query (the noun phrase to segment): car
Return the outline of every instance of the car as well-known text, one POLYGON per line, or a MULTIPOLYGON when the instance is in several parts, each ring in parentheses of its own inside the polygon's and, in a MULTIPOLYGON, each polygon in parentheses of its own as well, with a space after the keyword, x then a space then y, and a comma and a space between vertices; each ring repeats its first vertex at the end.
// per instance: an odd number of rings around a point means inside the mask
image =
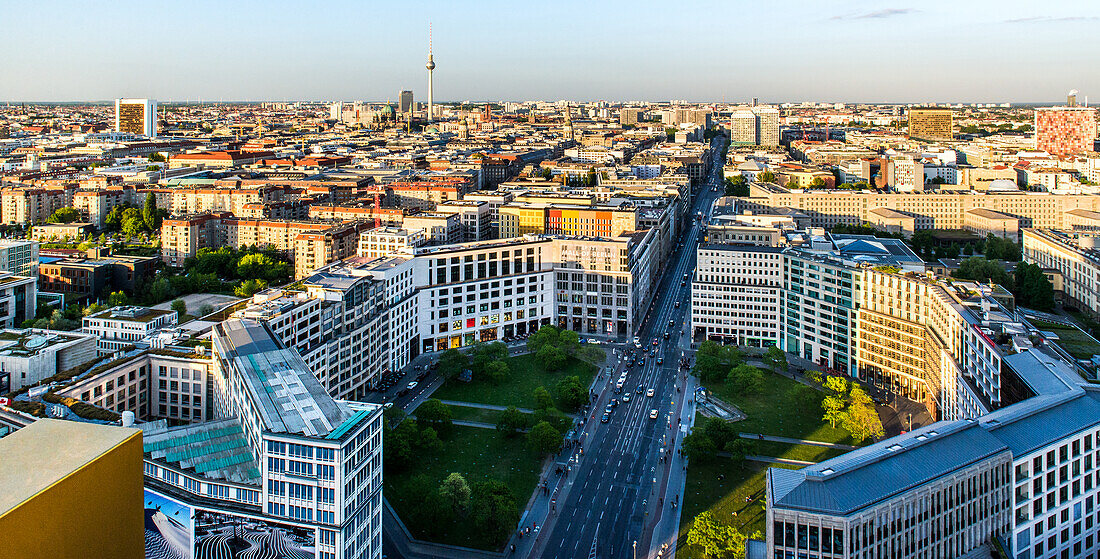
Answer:
POLYGON ((659 365, 663 364, 663 357, 658 357, 657 360, 657 365, 659 365))
POLYGON ((686 280, 688 276, 688 274, 686 273, 683 274, 683 279, 686 280))
POLYGON ((637 395, 638 394, 642 394, 644 392, 644 388, 643 385, 639 384, 636 390, 637 395))
POLYGON ((651 409, 651 411, 649 415, 650 419, 654 420, 658 418, 658 410, 656 409, 651 409))
POLYGON ((418 386, 418 382, 416 381, 411 381, 413 382, 409 382, 406 388, 406 389, 410 391, 414 389, 418 386))
POLYGON ((686 281, 681 281, 681 286, 685 286, 686 285, 686 281))
POLYGON ((393 402, 386 402, 383 406, 384 410, 387 410, 393 407, 393 402))
POLYGON ((636 336, 633 338, 633 342, 635 346, 636 347, 641 347, 641 345, 640 338, 636 336))
POLYGON ((680 307, 680 303, 681 302, 677 301, 674 304, 674 308, 678 308, 680 307))
POLYGON ((617 399, 613 398, 612 398, 609 403, 609 405, 613 408, 618 406, 619 402, 617 399))
POLYGON ((622 398, 622 402, 627 404, 630 400, 631 396, 629 392, 627 392, 623 394, 622 398))
POLYGON ((655 346, 657 346, 659 342, 657 338, 654 338, 652 341, 652 345, 655 346))
POLYGON ((655 391, 653 388, 649 388, 646 393, 646 396, 649 397, 654 397, 655 393, 655 391))
POLYGON ((639 361, 638 365, 644 367, 645 365, 645 359, 644 357, 639 361))
POLYGON ((664 334, 664 338, 667 339, 671 338, 670 337, 670 333, 666 331, 664 334))
POLYGON ((669 327, 673 327, 675 324, 674 320, 670 319, 668 323, 669 327))
POLYGON ((608 423, 610 420, 610 415, 606 413, 604 413, 601 418, 601 423, 608 423))

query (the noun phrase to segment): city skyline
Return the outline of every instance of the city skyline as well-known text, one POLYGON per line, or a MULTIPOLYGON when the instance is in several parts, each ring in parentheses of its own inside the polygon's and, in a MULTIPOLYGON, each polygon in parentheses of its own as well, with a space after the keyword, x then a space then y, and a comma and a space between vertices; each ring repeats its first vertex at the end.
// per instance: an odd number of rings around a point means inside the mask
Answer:
POLYGON ((656 3, 583 5, 568 2, 553 9, 491 2, 472 7, 423 2, 402 5, 331 3, 319 9, 281 3, 222 6, 204 2, 166 7, 155 15, 124 2, 87 13, 79 3, 61 1, 10 11, 9 39, 0 71, 11 77, 0 86, 0 101, 66 101, 107 100, 123 96, 212 101, 368 99, 393 102, 399 90, 410 89, 426 100, 428 25, 434 25, 437 100, 668 100, 739 102, 755 97, 772 102, 820 101, 893 103, 958 102, 1048 103, 1063 100, 1066 90, 1100 91, 1100 77, 1078 75, 1099 40, 1085 33, 1088 23, 1100 20, 1100 10, 1083 2, 1065 2, 1041 12, 1026 4, 925 2, 918 7, 888 6, 866 2, 796 3, 784 8, 696 3, 670 14, 656 3), (1062 39, 1077 35, 1076 49, 1065 49, 1062 39), (38 32, 47 21, 52 33, 38 32), (214 8, 221 17, 207 17, 214 8))

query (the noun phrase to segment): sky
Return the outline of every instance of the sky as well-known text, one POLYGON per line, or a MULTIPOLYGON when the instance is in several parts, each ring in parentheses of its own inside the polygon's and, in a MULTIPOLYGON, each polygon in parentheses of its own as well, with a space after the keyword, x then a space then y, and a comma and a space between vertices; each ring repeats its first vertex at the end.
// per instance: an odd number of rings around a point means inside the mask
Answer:
POLYGON ((757 97, 766 102, 1050 102, 1063 100, 1069 88, 1100 100, 1100 75, 1095 64, 1100 47, 1100 3, 1093 0, 1018 1, 1014 0, 769 1, 469 0, 302 1, 190 0, 183 2, 52 0, 0 0, 0 101, 90 101, 129 97, 181 100, 335 100, 396 101, 399 90, 412 89, 417 101, 426 100, 428 28, 433 27, 436 101, 493 100, 670 100, 737 102, 757 97))

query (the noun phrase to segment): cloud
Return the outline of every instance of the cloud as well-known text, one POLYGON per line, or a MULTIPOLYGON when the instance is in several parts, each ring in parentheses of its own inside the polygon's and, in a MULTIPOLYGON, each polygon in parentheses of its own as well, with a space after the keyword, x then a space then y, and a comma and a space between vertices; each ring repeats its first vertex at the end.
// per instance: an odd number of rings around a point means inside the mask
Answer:
POLYGON ((1004 20, 1004 23, 1041 23, 1064 22, 1075 22, 1098 21, 1100 17, 1094 16, 1065 16, 1061 17, 1041 16, 1026 17, 1004 20))
POLYGON ((904 15, 917 12, 918 10, 911 8, 888 8, 855 15, 840 15, 834 16, 830 19, 837 20, 866 19, 882 19, 900 15, 904 15))

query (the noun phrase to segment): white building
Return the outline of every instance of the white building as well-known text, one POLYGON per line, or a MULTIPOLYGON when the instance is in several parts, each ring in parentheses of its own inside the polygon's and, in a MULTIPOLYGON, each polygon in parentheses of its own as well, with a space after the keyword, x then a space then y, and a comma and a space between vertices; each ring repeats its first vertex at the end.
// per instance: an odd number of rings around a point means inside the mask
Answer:
POLYGON ((13 239, 0 239, 0 271, 5 271, 16 275, 34 278, 38 277, 39 255, 39 242, 35 240, 13 239))
POLYGON ((782 284, 782 247, 746 245, 703 245, 697 251, 697 264, 691 290, 691 323, 692 331, 707 338, 725 341, 739 345, 760 346, 778 345, 782 329, 782 316, 779 304, 782 284))
POLYGON ((406 248, 414 248, 426 245, 428 241, 425 232, 421 229, 410 230, 393 227, 380 227, 360 233, 357 256, 369 258, 379 258, 395 254, 406 248))
POLYGON ((38 383, 44 379, 92 360, 96 357, 96 336, 81 333, 31 329, 20 330, 14 329, 5 329, 0 334, 0 393, 5 393, 38 383))
POLYGON ((81 331, 99 337, 98 347, 101 354, 111 353, 153 336, 156 332, 177 325, 178 316, 175 311, 133 306, 121 306, 108 309, 83 318, 81 331))

